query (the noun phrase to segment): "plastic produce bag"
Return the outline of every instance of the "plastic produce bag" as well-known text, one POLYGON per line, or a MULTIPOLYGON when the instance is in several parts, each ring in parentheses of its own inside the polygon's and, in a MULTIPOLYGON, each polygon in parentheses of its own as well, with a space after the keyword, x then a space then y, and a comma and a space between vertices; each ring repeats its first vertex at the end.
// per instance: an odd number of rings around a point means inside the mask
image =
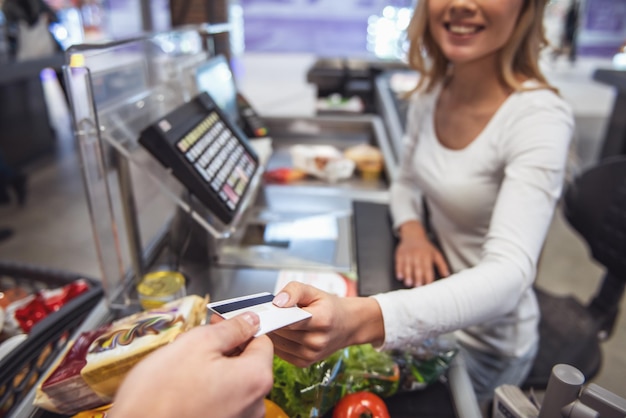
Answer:
POLYGON ((446 370, 457 351, 456 344, 451 336, 443 336, 428 341, 420 346, 403 351, 380 352, 368 344, 349 347, 338 351, 329 357, 306 368, 299 368, 275 356, 274 361, 274 385, 268 397, 281 407, 292 418, 320 417, 327 413, 345 394, 363 391, 370 391, 384 398, 400 392, 419 390, 437 381, 446 370))
POLYGON ((399 392, 413 391, 422 389, 435 382, 441 377, 448 368, 452 360, 458 351, 456 340, 452 334, 445 334, 437 337, 429 339, 417 346, 408 348, 402 351, 396 350, 389 353, 392 357, 400 369, 402 378, 400 383, 399 392))

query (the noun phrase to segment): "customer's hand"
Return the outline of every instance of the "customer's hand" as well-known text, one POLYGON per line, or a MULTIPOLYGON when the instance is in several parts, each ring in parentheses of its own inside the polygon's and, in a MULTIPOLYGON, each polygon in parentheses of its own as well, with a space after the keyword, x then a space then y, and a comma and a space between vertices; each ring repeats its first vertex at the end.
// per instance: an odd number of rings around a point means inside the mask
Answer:
POLYGON ((273 350, 271 341, 265 336, 252 338, 259 328, 259 317, 253 313, 245 313, 237 317, 217 324, 197 327, 183 334, 172 343, 158 350, 136 365, 128 375, 118 391, 111 413, 113 418, 130 417, 175 417, 180 418, 208 416, 233 417, 262 417, 264 413, 263 399, 270 390, 273 382, 272 371, 273 350), (228 355, 237 351, 237 357, 228 355))
POLYGON ((442 254, 430 241, 427 237, 421 225, 417 222, 413 221, 409 221, 401 226, 400 231, 401 240, 396 249, 395 258, 395 266, 396 276, 398 280, 403 281, 406 286, 415 287, 431 283, 435 280, 435 267, 439 273, 443 277, 450 275, 449 268, 442 254))
POLYGON ((315 362, 325 358, 339 349, 352 345, 370 342, 376 345, 382 344, 384 337, 384 327, 381 311, 377 301, 372 298, 354 297, 342 298, 322 291, 314 287, 295 282, 291 282, 280 291, 274 299, 274 304, 281 307, 299 306, 312 314, 312 317, 276 331, 270 334, 277 355, 299 367, 305 367, 315 362))

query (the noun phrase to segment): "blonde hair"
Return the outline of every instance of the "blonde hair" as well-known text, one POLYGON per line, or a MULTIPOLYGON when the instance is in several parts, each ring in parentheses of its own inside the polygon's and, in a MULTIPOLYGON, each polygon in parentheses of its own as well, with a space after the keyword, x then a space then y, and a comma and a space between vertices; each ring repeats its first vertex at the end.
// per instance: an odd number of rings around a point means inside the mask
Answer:
MULTIPOLYGON (((533 88, 548 88, 556 92, 555 88, 549 85, 539 67, 539 52, 548 44, 545 36, 543 24, 543 16, 546 0, 524 0, 515 28, 509 39, 499 52, 500 81, 505 86, 515 91, 523 90, 522 84, 525 79, 532 79, 538 81, 539 86, 533 88)), ((408 36, 410 43, 408 54, 408 61, 410 66, 422 75, 415 90, 424 89, 429 92, 436 85, 444 80, 448 74, 449 62, 433 39, 429 29, 428 12, 428 0, 419 0, 415 11, 408 28, 408 36)))

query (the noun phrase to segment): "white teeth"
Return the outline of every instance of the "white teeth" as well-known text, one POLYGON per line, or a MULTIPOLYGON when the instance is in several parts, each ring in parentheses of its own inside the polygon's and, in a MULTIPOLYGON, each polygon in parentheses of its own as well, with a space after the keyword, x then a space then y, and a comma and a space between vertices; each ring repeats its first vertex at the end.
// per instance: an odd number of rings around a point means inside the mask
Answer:
POLYGON ((449 29, 452 32, 456 34, 468 34, 473 33, 477 31, 477 27, 471 26, 453 26, 451 25, 449 29))

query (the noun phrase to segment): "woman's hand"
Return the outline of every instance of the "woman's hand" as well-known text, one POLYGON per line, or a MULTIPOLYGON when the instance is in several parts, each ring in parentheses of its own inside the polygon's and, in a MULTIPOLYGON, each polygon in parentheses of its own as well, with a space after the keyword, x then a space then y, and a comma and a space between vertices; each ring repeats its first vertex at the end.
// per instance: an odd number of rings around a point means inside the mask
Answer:
POLYGON ((312 317, 269 334, 274 344, 275 354, 287 361, 299 367, 305 367, 330 355, 336 351, 349 345, 360 344, 370 342, 376 345, 382 344, 384 337, 384 327, 381 310, 375 299, 371 298, 354 297, 342 298, 322 291, 314 287, 295 282, 291 282, 274 298, 274 304, 280 307, 289 307, 297 305, 311 313, 312 317))
POLYGON ((400 230, 400 242, 396 249, 395 259, 396 261, 395 266, 396 276, 398 280, 403 281, 406 286, 412 287, 416 287, 433 282, 435 278, 434 269, 436 268, 440 275, 443 277, 450 275, 449 268, 442 254, 428 239, 424 230, 420 223, 416 221, 410 221, 401 225, 400 230))

